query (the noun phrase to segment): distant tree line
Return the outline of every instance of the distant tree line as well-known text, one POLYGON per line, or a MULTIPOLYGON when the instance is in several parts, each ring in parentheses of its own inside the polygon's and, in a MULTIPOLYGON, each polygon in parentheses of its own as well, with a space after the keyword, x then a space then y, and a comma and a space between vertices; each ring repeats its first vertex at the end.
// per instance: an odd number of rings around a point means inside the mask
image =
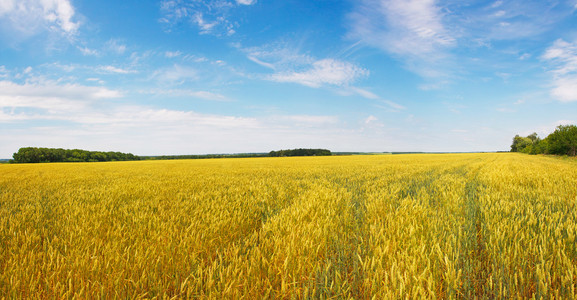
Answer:
POLYGON ((137 156, 130 153, 112 152, 89 151, 77 149, 46 148, 27 147, 21 148, 17 152, 13 154, 13 160, 10 162, 17 163, 34 163, 57 162, 87 162, 110 161, 123 161, 140 160, 140 157, 137 156))
POLYGON ((168 160, 189 159, 201 159, 224 158, 237 158, 260 157, 265 157, 268 155, 265 153, 242 153, 240 154, 211 154, 189 155, 173 155, 151 156, 141 156, 141 159, 146 160, 168 160))
POLYGON ((563 155, 576 156, 577 152, 577 125, 561 125, 556 128, 554 132, 550 134, 544 139, 540 139, 536 133, 531 134, 526 137, 522 137, 517 135, 513 138, 513 142, 511 146, 511 152, 520 152, 530 154, 546 154, 563 155))
POLYGON ((331 156, 332 154, 330 150, 324 149, 306 149, 298 148, 300 149, 285 150, 273 151, 269 152, 269 156, 272 157, 295 156, 331 156))
POLYGON ((293 156, 328 156, 332 155, 331 151, 326 149, 299 149, 272 151, 268 153, 215 154, 195 155, 174 155, 152 156, 137 156, 130 153, 112 152, 90 151, 78 149, 46 148, 29 147, 25 147, 19 149, 13 156, 11 163, 36 163, 59 162, 88 162, 111 161, 153 160, 195 159, 226 158, 263 157, 270 156, 270 157, 293 156))

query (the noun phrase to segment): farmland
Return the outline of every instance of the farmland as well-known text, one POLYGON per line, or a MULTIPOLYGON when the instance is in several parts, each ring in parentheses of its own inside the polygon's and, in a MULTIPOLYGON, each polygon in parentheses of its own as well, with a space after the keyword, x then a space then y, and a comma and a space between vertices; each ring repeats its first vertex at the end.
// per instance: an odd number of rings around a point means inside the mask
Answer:
POLYGON ((0 165, 0 297, 157 298, 292 298, 444 298, 577 297, 577 161, 557 158, 509 153, 491 154, 428 154, 372 156, 264 158, 158 161, 0 165))

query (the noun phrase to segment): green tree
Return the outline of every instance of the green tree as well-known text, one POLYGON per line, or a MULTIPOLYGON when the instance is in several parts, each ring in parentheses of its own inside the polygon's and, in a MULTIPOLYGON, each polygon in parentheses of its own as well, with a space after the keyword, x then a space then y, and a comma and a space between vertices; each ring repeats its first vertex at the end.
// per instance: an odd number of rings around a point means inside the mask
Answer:
POLYGON ((561 125, 556 128, 554 132, 550 134, 547 138, 548 142, 548 149, 550 154, 568 155, 573 156, 577 155, 577 125, 561 125))
POLYGON ((532 141, 529 137, 522 137, 518 135, 517 135, 513 138, 513 142, 511 146, 511 152, 524 152, 523 150, 534 143, 532 141))

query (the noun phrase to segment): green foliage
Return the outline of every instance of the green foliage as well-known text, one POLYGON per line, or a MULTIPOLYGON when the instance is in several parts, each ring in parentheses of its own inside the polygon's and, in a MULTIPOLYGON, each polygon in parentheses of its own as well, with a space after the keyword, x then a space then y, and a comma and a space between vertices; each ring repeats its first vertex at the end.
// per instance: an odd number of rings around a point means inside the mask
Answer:
MULTIPOLYGON (((518 135, 515 136, 513 140, 513 144, 511 146, 511 152, 524 152, 524 150, 528 147, 533 144, 533 140, 530 138, 533 134, 531 135, 527 137, 521 137, 518 135)), ((537 133, 534 133, 535 137, 537 133)))
POLYGON ((553 133, 548 136, 547 138, 549 142, 549 152, 552 154, 566 155, 575 156, 577 153, 577 125, 559 125, 553 133))
POLYGON ((511 152, 520 152, 530 154, 550 154, 576 156, 577 152, 577 125, 561 125, 554 129, 556 130, 544 139, 540 139, 536 133, 534 133, 526 137, 521 137, 517 135, 513 138, 513 142, 511 146, 511 152))
POLYGON ((109 161, 121 161, 140 160, 140 158, 130 153, 112 152, 86 151, 87 150, 73 149, 72 150, 57 148, 47 148, 25 147, 20 149, 15 153, 13 155, 13 163, 35 163, 58 162, 86 162, 109 161))
POLYGON ((306 149, 301 148, 297 149, 287 150, 271 151, 269 154, 270 157, 275 157, 296 156, 331 156, 332 154, 330 150, 324 149, 306 149))

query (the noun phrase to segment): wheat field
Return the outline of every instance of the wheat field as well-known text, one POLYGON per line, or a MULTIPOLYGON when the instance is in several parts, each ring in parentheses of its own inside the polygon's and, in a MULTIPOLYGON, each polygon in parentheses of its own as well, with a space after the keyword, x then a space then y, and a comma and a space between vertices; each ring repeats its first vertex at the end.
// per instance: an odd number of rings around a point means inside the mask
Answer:
POLYGON ((436 298, 449 299, 494 298, 577 298, 577 160, 507 153, 486 154, 450 154, 222 159, 198 160, 0 165, 0 298, 164 298, 252 299, 269 298, 367 299, 436 298))

